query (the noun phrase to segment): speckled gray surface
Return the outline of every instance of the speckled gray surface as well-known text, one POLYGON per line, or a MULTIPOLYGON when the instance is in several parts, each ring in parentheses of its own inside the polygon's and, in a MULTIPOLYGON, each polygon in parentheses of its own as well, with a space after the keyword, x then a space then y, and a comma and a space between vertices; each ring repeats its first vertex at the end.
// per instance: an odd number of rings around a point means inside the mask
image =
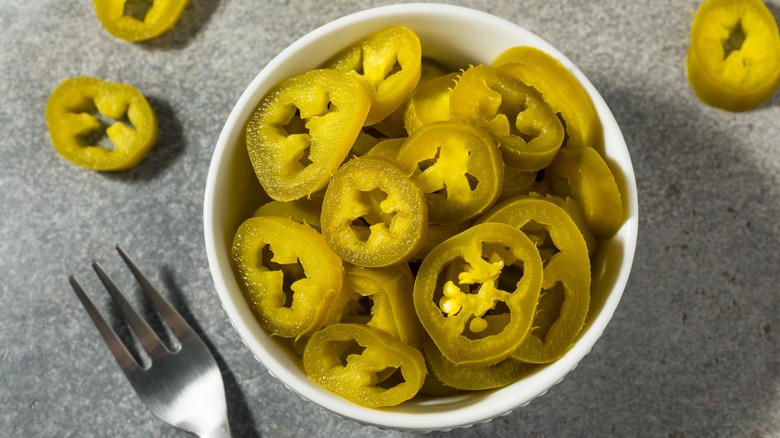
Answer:
MULTIPOLYGON (((237 437, 319 436, 403 436, 411 434, 369 428, 336 417, 289 392, 260 366, 243 346, 220 307, 207 266, 202 228, 203 190, 213 147, 233 104, 257 72, 281 49, 307 32, 339 16, 390 1, 254 1, 194 0, 175 31, 149 43, 131 44, 113 38, 100 27, 90 0, 0 0, 0 127, 2 162, 0 177, 0 435, 18 437, 187 436, 155 419, 137 399, 68 287, 66 275, 77 274, 101 305, 107 305, 87 264, 96 258, 127 284, 131 284, 111 246, 121 242, 201 332, 218 355, 228 390, 231 423, 237 437), (80 74, 133 84, 149 97, 160 118, 161 137, 150 155, 135 170, 111 176, 85 171, 66 162, 51 147, 43 114, 48 94, 61 80, 80 74)), ((640 202, 640 234, 635 265, 623 299, 606 333, 578 368, 545 396, 507 416, 450 434, 454 436, 552 437, 567 436, 780 436, 780 137, 780 94, 762 108, 739 115, 701 106, 687 85, 684 69, 691 15, 701 2, 680 0, 524 0, 515 2, 452 1, 509 19, 548 40, 578 65, 600 91, 621 125, 635 166, 640 202)), ((776 17, 780 17, 780 2, 768 1, 776 17)))

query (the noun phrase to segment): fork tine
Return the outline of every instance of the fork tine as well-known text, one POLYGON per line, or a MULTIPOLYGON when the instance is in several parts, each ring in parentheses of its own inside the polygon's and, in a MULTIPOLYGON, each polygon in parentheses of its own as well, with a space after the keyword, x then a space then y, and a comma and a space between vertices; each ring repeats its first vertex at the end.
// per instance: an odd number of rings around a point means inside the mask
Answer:
POLYGON ((70 275, 68 279, 77 297, 97 328, 105 342, 122 369, 127 373, 135 372, 139 370, 140 366, 130 353, 124 344, 116 333, 106 321, 97 309, 92 301, 75 278, 70 275))
POLYGON ((110 294, 113 300, 123 314, 124 318, 128 323, 149 355, 149 357, 153 360, 168 352, 168 350, 147 322, 135 309, 129 302, 116 284, 97 262, 93 262, 91 265, 110 294))
POLYGON ((168 300, 164 298, 140 269, 133 260, 120 245, 116 245, 116 249, 126 264, 133 274, 148 298, 152 303, 159 314, 172 330, 178 339, 182 339, 191 335, 192 329, 179 313, 175 310, 168 300))

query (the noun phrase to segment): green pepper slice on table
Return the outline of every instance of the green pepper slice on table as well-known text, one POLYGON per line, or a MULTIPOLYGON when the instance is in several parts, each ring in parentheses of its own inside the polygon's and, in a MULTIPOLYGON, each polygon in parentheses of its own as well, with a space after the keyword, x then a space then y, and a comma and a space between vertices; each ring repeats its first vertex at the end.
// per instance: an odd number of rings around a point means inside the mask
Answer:
POLYGON ((345 266, 344 291, 333 305, 336 312, 336 322, 364 324, 385 331, 409 345, 421 348, 423 330, 415 313, 411 298, 414 285, 414 278, 408 265, 404 263, 380 268, 366 268, 350 265, 345 266))
POLYGON ((570 70, 563 66, 560 61, 545 52, 534 47, 526 46, 516 46, 501 53, 492 64, 497 69, 514 77, 540 91, 544 100, 548 103, 554 112, 560 114, 565 123, 565 130, 568 136, 566 144, 570 146, 599 146, 602 142, 602 130, 599 118, 592 102, 583 86, 570 70))
POLYGON ((157 140, 158 126, 155 113, 142 93, 130 85, 110 82, 91 77, 82 76, 65 80, 53 90, 46 107, 46 118, 52 143, 57 152, 74 164, 89 169, 100 171, 120 171, 129 169, 142 160, 157 140), (114 120, 105 130, 105 134, 111 142, 113 149, 95 144, 90 144, 94 135, 102 132, 103 124, 96 114, 114 120))
POLYGON ((97 15, 104 28, 111 34, 121 39, 134 42, 152 39, 172 29, 178 21, 190 0, 149 0, 148 11, 140 7, 138 12, 128 11, 131 2, 127 0, 93 0, 97 15))
POLYGON ((461 222, 479 215, 494 203, 498 197, 503 183, 504 166, 500 151, 492 137, 482 129, 459 121, 430 123, 420 128, 409 137, 398 152, 397 160, 404 170, 412 175, 412 180, 424 191, 428 205, 428 218, 433 223, 461 222))
POLYGON ((493 67, 478 64, 469 68, 463 72, 450 97, 451 114, 453 118, 477 124, 497 138, 506 164, 519 170, 534 171, 546 167, 554 158, 564 139, 564 129, 560 120, 538 91, 515 78, 493 67))
POLYGON ((705 0, 697 11, 691 27, 690 44, 687 56, 687 74, 689 83, 697 96, 703 103, 718 108, 735 112, 747 111, 756 108, 773 97, 780 85, 780 36, 777 23, 770 9, 760 0, 705 0))
POLYGON ((247 124, 246 135, 247 150, 258 180, 271 198, 281 201, 289 201, 308 196, 326 186, 331 176, 345 158, 359 134, 371 103, 366 87, 354 76, 332 70, 313 70, 284 81, 268 92, 251 116, 247 124))
POLYGON ((603 157, 592 147, 581 147, 569 148, 562 148, 553 162, 548 168, 546 174, 555 193, 562 197, 571 196, 582 208, 584 215, 585 222, 594 235, 604 238, 608 238, 615 234, 622 224, 624 217, 621 196, 614 176, 603 157))
POLYGON ((331 304, 341 290, 344 274, 341 260, 330 250, 323 237, 315 229, 286 217, 258 216, 246 220, 236 232, 232 248, 232 262, 244 294, 261 326, 273 334, 282 337, 299 339, 321 328, 329 316, 331 304))
POLYGON ((384 119, 404 103, 406 97, 415 87, 420 79, 422 58, 420 41, 417 35, 408 28, 398 26, 385 29, 365 37, 340 52, 323 64, 322 68, 354 73, 363 80, 371 94, 371 108, 364 124, 368 126, 373 125, 384 119))
POLYGON ((326 190, 321 216, 322 232, 328 244, 342 259, 357 266, 370 267, 388 266, 409 260, 423 244, 428 220, 428 211, 424 195, 397 163, 381 157, 358 157, 344 163, 334 175, 326 190))
POLYGON ((480 219, 484 223, 496 222, 506 224, 523 231, 533 239, 545 263, 541 296, 539 297, 538 310, 533 323, 534 328, 521 344, 512 354, 512 358, 531 363, 547 363, 560 358, 573 344, 584 325, 589 307, 591 275, 586 243, 576 224, 565 210, 549 199, 538 197, 521 197, 500 204, 483 215, 480 219))
POLYGON ((414 296, 415 309, 422 325, 437 347, 448 360, 457 364, 480 366, 496 363, 508 357, 523 341, 530 331, 542 285, 542 260, 536 247, 524 233, 514 226, 498 223, 482 223, 474 226, 442 243, 431 251, 421 264, 415 281, 414 296))
POLYGON ((383 331, 369 326, 351 323, 329 325, 312 335, 304 350, 303 361, 305 371, 309 378, 319 385, 344 397, 362 406, 374 408, 378 407, 395 406, 414 397, 423 385, 427 372, 424 358, 418 350, 383 331))

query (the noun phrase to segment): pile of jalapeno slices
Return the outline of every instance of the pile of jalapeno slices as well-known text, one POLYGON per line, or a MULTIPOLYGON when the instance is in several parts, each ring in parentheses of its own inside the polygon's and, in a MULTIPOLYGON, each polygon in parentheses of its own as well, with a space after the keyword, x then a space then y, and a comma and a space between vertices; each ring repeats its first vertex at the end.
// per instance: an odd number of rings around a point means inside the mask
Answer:
POLYGON ((575 76, 549 55, 533 47, 514 47, 501 54, 492 64, 453 69, 423 56, 419 37, 406 27, 390 27, 362 38, 317 68, 281 82, 261 100, 246 127, 246 147, 259 182, 270 198, 236 230, 231 261, 243 292, 260 325, 272 335, 286 338, 312 381, 356 403, 367 407, 395 406, 420 394, 437 395, 502 387, 565 355, 584 325, 590 302, 591 265, 600 241, 613 235, 624 221, 621 197, 613 174, 596 148, 603 142, 597 111, 575 76))

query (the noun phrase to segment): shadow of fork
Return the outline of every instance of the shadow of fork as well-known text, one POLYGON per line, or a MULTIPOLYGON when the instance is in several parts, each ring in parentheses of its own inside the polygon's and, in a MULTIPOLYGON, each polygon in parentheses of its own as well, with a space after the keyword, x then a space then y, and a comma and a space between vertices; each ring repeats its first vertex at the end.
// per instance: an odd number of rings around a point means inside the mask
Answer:
MULTIPOLYGON (((221 371, 227 397, 228 415, 234 437, 261 438, 257 430, 249 408, 240 386, 224 359, 212 343, 191 312, 184 294, 177 284, 174 271, 169 266, 165 265, 161 268, 161 279, 164 285, 164 289, 169 292, 169 299, 173 305, 201 338, 212 353, 221 371)), ((154 312, 153 308, 148 311, 154 312)))

